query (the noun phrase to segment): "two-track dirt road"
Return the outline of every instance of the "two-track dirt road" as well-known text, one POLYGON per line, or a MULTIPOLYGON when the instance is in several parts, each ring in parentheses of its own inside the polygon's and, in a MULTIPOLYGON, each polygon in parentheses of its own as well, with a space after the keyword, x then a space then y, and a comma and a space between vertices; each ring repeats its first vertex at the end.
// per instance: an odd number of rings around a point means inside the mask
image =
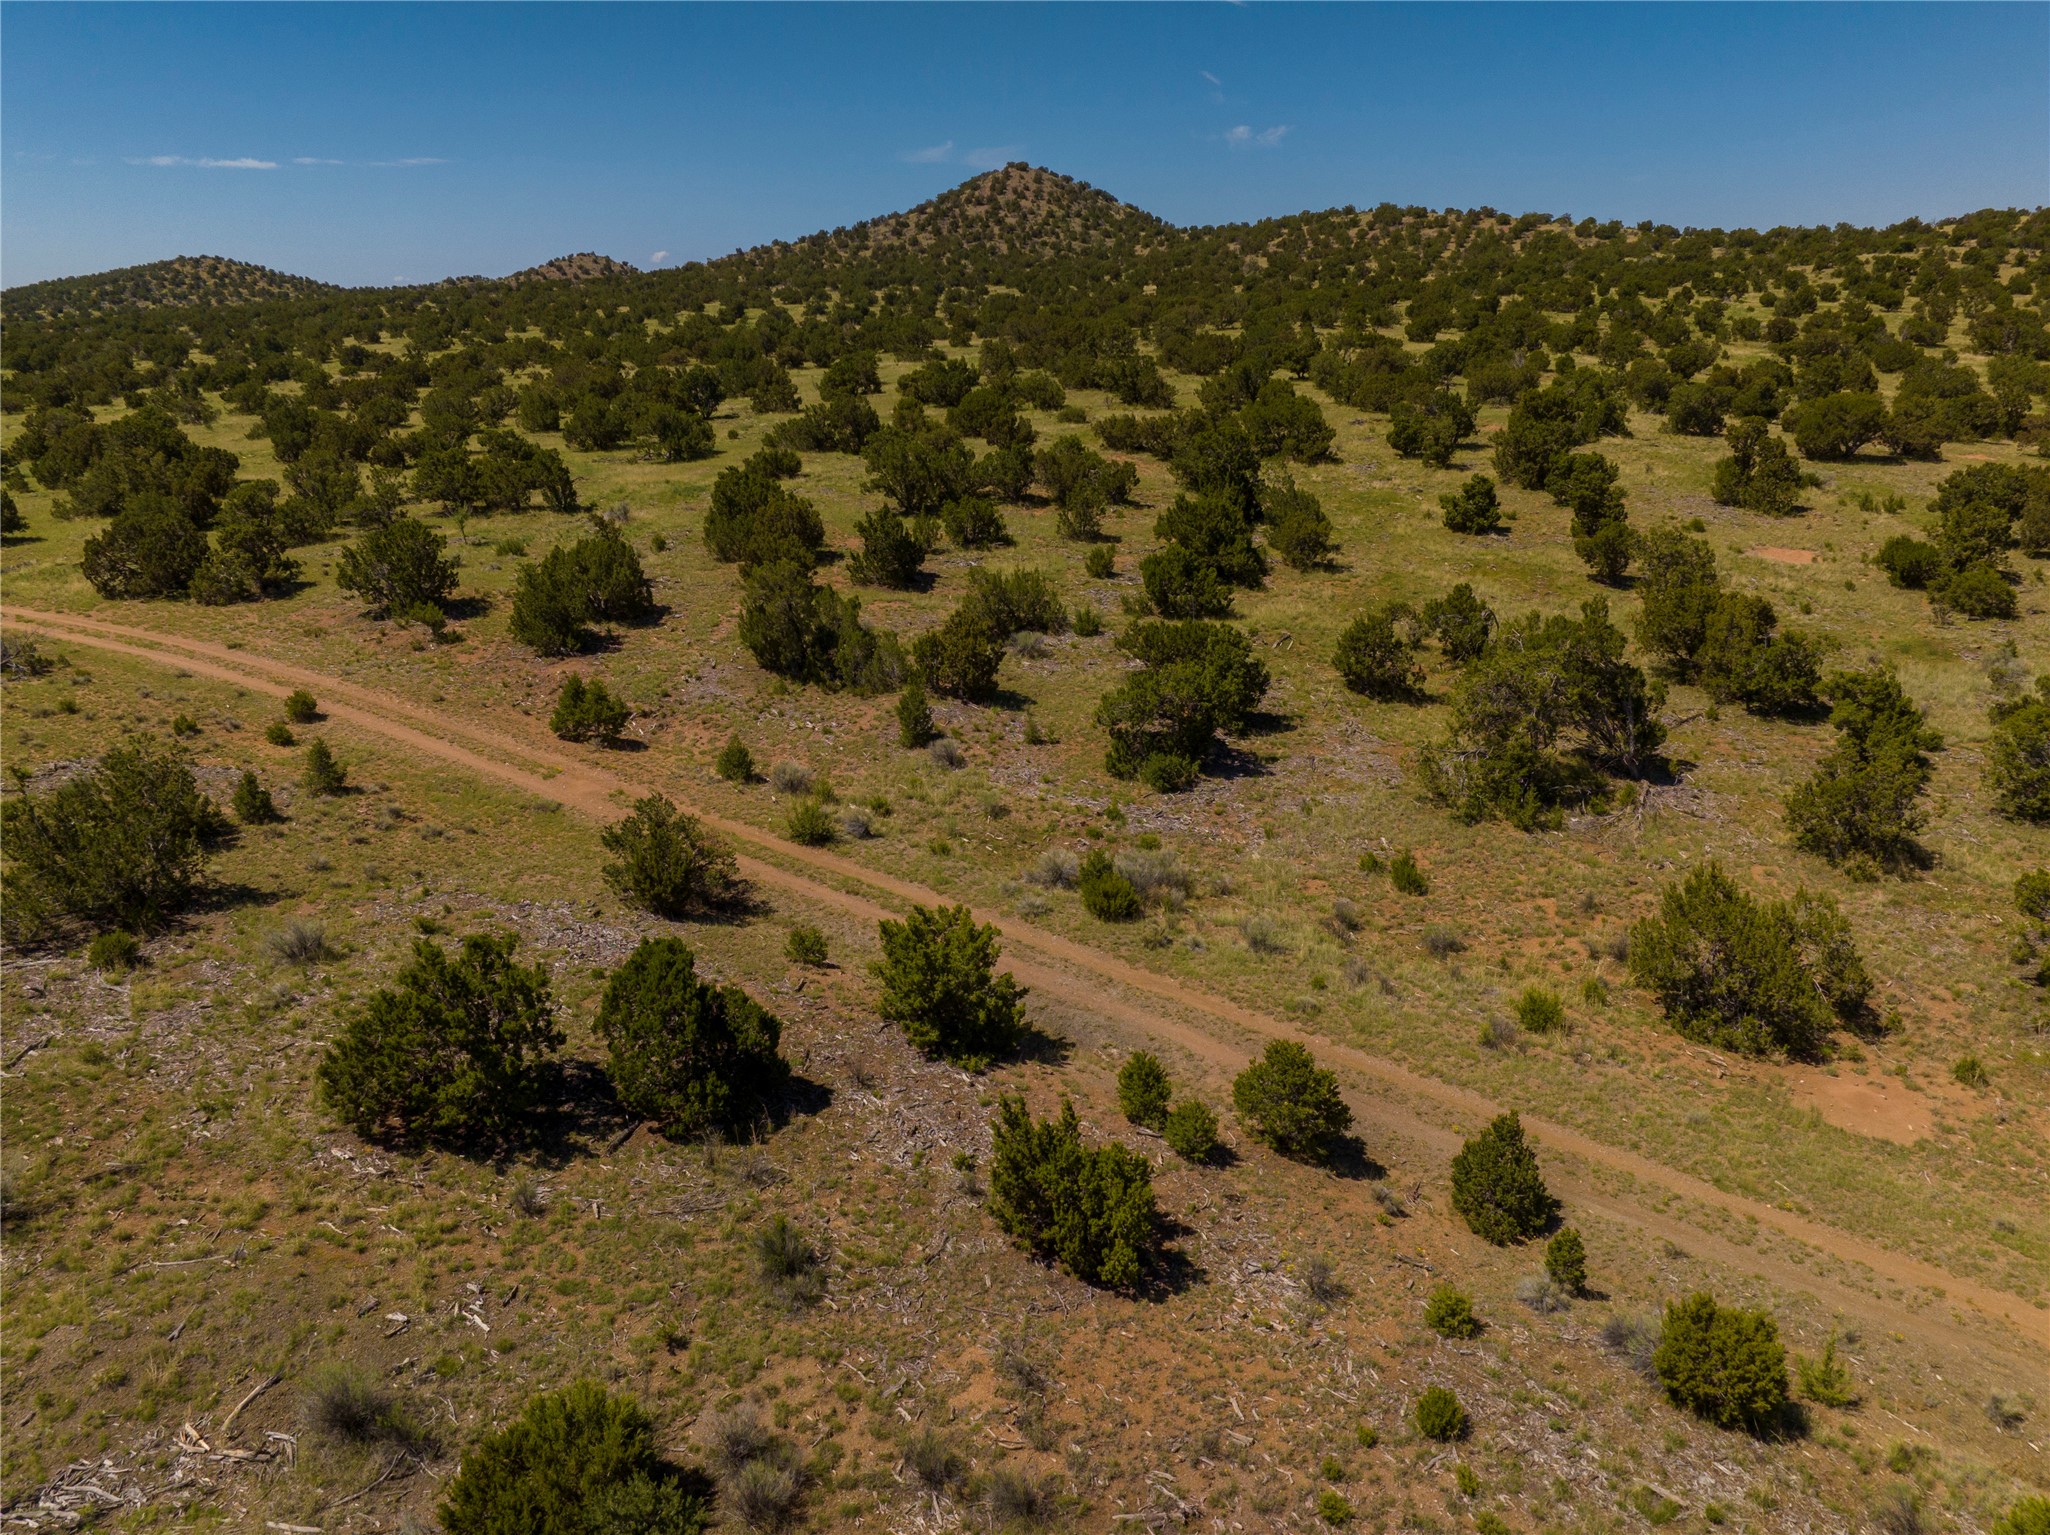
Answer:
MULTIPOLYGON (((742 848, 741 872, 759 887, 869 921, 897 914, 905 903, 943 904, 940 893, 824 850, 805 848, 691 804, 671 786, 640 782, 583 757, 338 677, 227 646, 83 615, 8 607, 0 620, 47 638, 145 660, 279 697, 301 686, 317 692, 327 715, 410 752, 546 798, 602 821, 619 818, 632 798, 660 790, 742 848)), ((1769 1251, 1729 1240, 1562 1169, 1551 1181, 1569 1200, 1658 1238, 1680 1242, 1705 1259, 1813 1294, 1846 1313, 1972 1354, 1992 1347, 2039 1371, 2050 1344, 2050 1315, 2028 1301, 1810 1219, 1743 1196, 1547 1120, 1524 1117, 1524 1127, 1540 1145, 1590 1167, 1628 1175, 1631 1187, 1726 1212, 1872 1275, 1879 1287, 1836 1282, 1769 1251), (1945 1307, 1976 1313, 1995 1328, 1963 1328, 1944 1314, 1945 1307), (1891 1285, 1936 1293, 1905 1302, 1880 1292, 1891 1285)), ((1458 1146, 1458 1132, 1401 1106, 1412 1101, 1472 1128, 1501 1110, 1480 1094, 1428 1076, 999 913, 977 912, 1003 932, 1008 970, 1043 997, 1179 1046, 1227 1071, 1235 1071, 1268 1039, 1295 1039, 1315 1049, 1323 1062, 1377 1082, 1385 1091, 1354 1100, 1369 1138, 1377 1127, 1447 1156, 1458 1146)))

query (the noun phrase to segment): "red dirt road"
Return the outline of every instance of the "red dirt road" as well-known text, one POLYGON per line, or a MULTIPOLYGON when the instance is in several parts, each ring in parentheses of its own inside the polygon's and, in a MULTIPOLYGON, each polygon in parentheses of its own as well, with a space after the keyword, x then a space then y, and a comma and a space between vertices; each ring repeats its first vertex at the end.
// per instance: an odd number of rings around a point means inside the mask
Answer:
MULTIPOLYGON (((300 686, 315 690, 327 715, 417 753, 608 821, 624 815, 629 800, 655 790, 584 759, 338 677, 212 643, 86 616, 12 607, 0 619, 49 638, 151 661, 279 697, 300 686)), ((1009 949, 1005 968, 1041 995, 1175 1043, 1230 1073, 1254 1053, 1238 1042, 1118 997, 1104 981, 1251 1035, 1255 1040, 1292 1039, 1314 1048, 1323 1060, 1388 1085, 1396 1098, 1431 1103, 1475 1127, 1501 1110, 1486 1097, 1328 1038, 998 913, 977 911, 977 919, 997 925, 1009 949)), ((1728 1212, 1899 1285, 1931 1291, 2010 1330, 2025 1348, 2050 1349, 2050 1315, 2025 1300, 1807 1218, 1740 1195, 1552 1122, 1525 1116, 1524 1127, 1539 1144, 1654 1189, 1728 1212)), ((1983 1349, 1987 1340, 1926 1311, 1821 1278, 1806 1269, 1562 1176, 1554 1181, 1573 1201, 1685 1246, 1704 1257, 1828 1297, 1832 1304, 1894 1327, 1949 1334, 1953 1346, 1983 1349)), ((941 904, 945 896, 830 852, 787 843, 760 829, 704 810, 664 788, 671 798, 738 845, 773 853, 781 863, 741 854, 741 873, 755 884, 871 922, 898 911, 842 887, 852 884, 903 903, 941 904), (831 877, 830 884, 786 864, 831 877)), ((1450 1155, 1459 1136, 1376 1097, 1356 1104, 1365 1120, 1450 1155)))

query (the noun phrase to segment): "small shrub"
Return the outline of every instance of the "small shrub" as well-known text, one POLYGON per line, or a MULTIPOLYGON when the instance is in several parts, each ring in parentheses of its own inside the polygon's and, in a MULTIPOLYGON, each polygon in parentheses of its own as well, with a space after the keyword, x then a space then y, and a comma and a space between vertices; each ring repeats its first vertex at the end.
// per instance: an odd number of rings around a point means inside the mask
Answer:
POLYGON ((916 905, 905 919, 878 924, 883 957, 874 969, 884 988, 877 1009, 883 1018, 901 1025, 914 1048, 970 1069, 980 1069, 1014 1049, 1023 1029, 1023 991, 1009 975, 996 974, 994 967, 999 951, 996 928, 976 923, 966 905, 931 909, 916 905))
POLYGON ((779 793, 794 795, 805 795, 811 793, 813 786, 813 775, 810 769, 804 765, 790 760, 780 760, 771 767, 768 780, 772 789, 779 793))
POLYGON ((1654 1316, 1642 1313, 1617 1313, 1605 1320, 1599 1333, 1602 1345, 1638 1374, 1649 1379, 1656 1379, 1655 1356, 1660 1337, 1660 1321, 1654 1316))
POLYGON ((665 1135, 679 1138, 754 1124, 782 1091, 789 1071, 779 1052, 781 1023, 737 986, 716 986, 696 977, 694 952, 678 938, 645 938, 607 981, 594 1026, 608 1050, 608 1070, 621 1102, 633 1115, 656 1124, 665 1135))
POLYGON ((1502 1518, 1491 1511, 1481 1510, 1474 1514, 1474 1527, 1477 1535, 1514 1535, 1510 1527, 1502 1518))
POLYGON ((1245 1068, 1233 1082, 1233 1106, 1254 1137, 1286 1157, 1315 1161, 1328 1157, 1335 1139, 1351 1127, 1353 1115, 1339 1092, 1334 1074, 1317 1066, 1308 1050, 1291 1040, 1270 1040, 1260 1060, 1245 1068))
POLYGON ((1000 1523, 1037 1524, 1049 1521, 1056 1511, 1057 1500, 1050 1486, 1010 1466, 1000 1465, 991 1472, 986 1498, 992 1516, 1000 1523))
POLYGON ((1564 1290, 1547 1272, 1526 1276, 1517 1283, 1515 1293, 1518 1301, 1541 1315, 1565 1311, 1569 1303, 1564 1290))
POLYGON ((1785 1354, 1773 1319, 1763 1312, 1721 1307, 1705 1292, 1668 1305, 1652 1366, 1674 1403, 1721 1427, 1762 1430, 1770 1426, 1786 1406, 1788 1395, 1785 1354))
POLYGON ((1831 1334, 1820 1356, 1812 1359, 1796 1355, 1795 1375, 1800 1395, 1806 1399, 1835 1409, 1847 1409, 1855 1405, 1858 1399, 1855 1383, 1848 1368, 1838 1356, 1836 1336, 1831 1334))
POLYGON ((1115 1144, 1085 1149, 1072 1104, 1064 1100, 1058 1119, 1035 1122, 1019 1096, 1000 1097, 994 1129, 989 1182, 989 1209, 1000 1227, 1086 1283, 1127 1290, 1138 1284, 1158 1244, 1160 1219, 1151 1187, 1151 1170, 1145 1159, 1115 1144))
POLYGON ((1470 1338, 1480 1335, 1481 1323, 1473 1311, 1469 1297, 1449 1284, 1441 1284, 1432 1291, 1427 1301, 1424 1314, 1424 1322, 1433 1332, 1447 1338, 1470 1338))
POLYGON ((1535 1236, 1550 1222, 1558 1205, 1545 1188, 1535 1155, 1525 1141, 1518 1116, 1512 1111, 1496 1118, 1486 1129, 1467 1141, 1452 1165, 1452 1204, 1476 1234, 1498 1246, 1535 1236))
POLYGON ((732 783, 745 784, 753 781, 756 775, 756 765, 751 752, 736 733, 731 735, 716 760, 715 770, 720 778, 732 783))
POLYGON ((273 960, 281 964, 308 966, 322 962, 335 956, 327 937, 324 926, 319 920, 293 919, 266 934, 263 940, 263 947, 273 960))
POLYGON ((1420 946, 1435 959, 1443 960, 1466 949, 1466 943, 1456 930, 1446 926, 1434 924, 1425 928, 1419 939, 1420 946))
POLYGON ((399 1403, 393 1392, 374 1376, 357 1367, 333 1361, 312 1370, 301 1393, 300 1416, 305 1426, 317 1435, 346 1444, 359 1445, 386 1444, 405 1449, 421 1447, 424 1436, 399 1403))
POLYGON ((281 721, 274 721, 265 729, 265 740, 276 747, 287 748, 296 746, 298 740, 288 725, 281 721))
POLYGON ((896 712, 900 746, 914 750, 924 747, 933 740, 936 733, 932 714, 923 682, 915 677, 907 680, 898 698, 896 712))
POLYGON ((134 935, 123 931, 115 930, 97 935, 87 948, 87 965, 103 975, 114 976, 124 975, 141 965, 142 955, 140 942, 134 935))
POLYGON ((605 882, 628 903, 669 920, 679 920, 729 904, 739 891, 737 864, 731 852, 694 817, 678 811, 665 797, 653 794, 637 802, 629 816, 600 833, 601 845, 620 861, 603 866, 605 882))
POLYGON ((318 720, 320 715, 316 699, 311 693, 302 689, 293 691, 283 702, 282 711, 286 720, 294 724, 309 724, 318 720))
POLYGON ((1461 1495, 1469 1499, 1477 1497, 1481 1490, 1481 1484, 1478 1476, 1469 1465, 1462 1462, 1455 1467, 1455 1483, 1461 1495))
POLYGON ((1085 602, 1077 605, 1071 616, 1071 624, 1074 634, 1083 638, 1093 638, 1103 631, 1103 620, 1100 612, 1094 605, 1085 602))
POLYGON ((824 846, 836 840, 837 830, 829 813, 817 799, 805 799, 793 807, 787 821, 786 834, 790 840, 804 846, 824 846))
POLYGON ((521 1179, 514 1187, 508 1197, 509 1204, 515 1213, 526 1219, 538 1218, 546 1213, 547 1205, 544 1193, 540 1186, 528 1179, 521 1179))
POLYGON ((758 1410, 752 1403, 740 1402, 709 1414, 704 1424, 703 1435, 711 1461, 723 1475, 731 1476, 749 1463, 766 1455, 774 1444, 774 1435, 761 1420, 758 1410))
POLYGON ((517 1422, 482 1439, 465 1454, 439 1514, 446 1535, 519 1535, 528 1531, 634 1530, 647 1535, 696 1535, 710 1523, 711 1490, 704 1477, 666 1463, 657 1452, 653 1422, 637 1404, 588 1380, 530 1399, 517 1422))
POLYGON ((1334 899, 1332 911, 1332 924, 1340 934, 1350 935, 1359 931, 1363 924, 1363 916, 1356 904, 1348 898, 1340 897, 1334 899))
POLYGON ((599 681, 586 682, 581 676, 572 675, 564 679, 550 722, 551 729, 558 738, 576 743, 593 742, 608 746, 616 743, 630 719, 630 711, 624 701, 616 697, 599 681))
POLYGON ((1968 1054, 1957 1059, 1952 1068, 1953 1079, 1960 1084, 1969 1088, 1980 1089, 1990 1085, 1990 1076, 1980 1059, 1976 1055, 1968 1054))
POLYGON ((231 800, 231 806, 237 819, 246 825, 267 824, 280 819, 271 795, 261 784, 252 771, 245 770, 238 782, 231 800))
POLYGON ((786 954, 793 962, 816 968, 825 966, 828 962, 827 939, 817 927, 809 925, 798 925, 791 930, 786 945, 786 954))
POLYGON ((1251 913, 1242 918, 1238 926, 1249 950, 1259 955, 1275 955, 1287 952, 1288 946, 1280 924, 1264 913, 1251 913))
POLYGON ((1158 1058, 1149 1052, 1137 1051, 1129 1056, 1119 1071, 1117 1082, 1119 1108, 1129 1121, 1156 1130, 1163 1128, 1169 1110, 1172 1088, 1168 1075, 1158 1058))
POLYGON ((921 1484, 929 1489, 942 1491, 956 1486, 967 1477, 968 1461, 948 1439, 929 1427, 921 1430, 905 1447, 903 1460, 921 1484))
POLYGON ((179 738, 187 738, 199 734, 201 727, 189 714, 180 713, 173 718, 170 728, 172 735, 179 738))
POLYGON ((1544 1260, 1547 1274, 1562 1290, 1571 1295, 1578 1295, 1584 1292, 1586 1284, 1586 1258, 1583 1240, 1575 1227, 1565 1227, 1556 1233, 1547 1244, 1544 1260))
POLYGON ((333 796, 342 794, 347 786, 346 772, 341 766, 324 740, 316 739, 308 746, 301 778, 302 787, 312 796, 333 796))
POLYGON ((1142 914, 1142 903, 1137 890, 1130 880, 1117 871, 1109 854, 1098 848, 1080 863, 1078 888, 1085 909, 1099 920, 1120 923, 1136 920, 1142 914))
POLYGON ((1319 1491, 1316 1504, 1317 1515, 1324 1523, 1337 1527, 1349 1524, 1355 1517, 1355 1510, 1348 1500, 1334 1489, 1326 1487, 1319 1491))
POLYGON ((1217 1118, 1208 1105, 1199 1100, 1187 1099, 1171 1108, 1163 1122, 1162 1133, 1170 1148, 1186 1161, 1201 1164, 1213 1160, 1220 1149, 1217 1118))
POLYGON ((1084 567, 1087 574, 1094 579, 1109 579, 1115 575, 1115 546, 1109 543, 1099 543, 1090 545, 1084 555, 1084 567))
POLYGON ((2031 1496, 2021 1498, 1996 1520, 1990 1530, 1988 1535, 2050 1535, 2050 1497, 2031 1496))
POLYGON ((753 1242, 759 1276, 766 1287, 787 1306, 794 1309, 815 1303, 825 1292, 824 1256, 786 1217, 778 1213, 756 1235, 753 1242))
POLYGON ((929 758, 935 765, 950 771, 959 769, 965 765, 965 755, 958 742, 948 737, 940 737, 930 742, 927 749, 929 758))
POLYGON ((2015 1431, 2026 1420, 2027 1412, 2020 1402, 2014 1397, 2002 1392, 1994 1392, 1989 1397, 1984 1408, 1985 1416, 1992 1425, 2003 1432, 2015 1431))
POLYGON ((1022 877, 1029 883, 1052 888, 1072 888, 1079 878, 1080 866, 1075 854, 1065 849, 1050 849, 1042 853, 1022 877))
POLYGON ((1459 1440, 1467 1434, 1469 1423, 1468 1416, 1452 1391, 1442 1387, 1430 1387, 1421 1394, 1413 1408, 1413 1419, 1418 1432, 1424 1437, 1436 1442, 1447 1443, 1459 1440))
POLYGON ((1565 1024, 1563 1005, 1557 993, 1533 986, 1523 991, 1516 1005, 1517 1021, 1524 1030, 1535 1033, 1548 1033, 1563 1029, 1565 1024))
POLYGON ((1410 850, 1405 849, 1393 858, 1388 866, 1391 882, 1396 890, 1406 895, 1420 897, 1429 894, 1429 883, 1410 850))

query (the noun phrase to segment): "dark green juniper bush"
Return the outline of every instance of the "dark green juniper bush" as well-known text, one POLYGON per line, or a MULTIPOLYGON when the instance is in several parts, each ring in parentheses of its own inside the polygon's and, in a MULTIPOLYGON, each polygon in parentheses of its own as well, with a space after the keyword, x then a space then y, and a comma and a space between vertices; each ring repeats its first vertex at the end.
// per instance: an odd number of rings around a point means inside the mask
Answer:
POLYGON ((878 924, 883 957, 874 969, 884 988, 878 1007, 881 1016, 902 1026, 910 1042, 923 1052, 975 1071, 1014 1051, 1024 1031, 1023 1006, 1024 988, 994 968, 999 949, 995 927, 975 923, 966 905, 933 909, 915 906, 905 919, 878 924))
POLYGON ((609 979, 599 1006, 595 1027, 610 1052, 610 1074, 621 1101, 630 1112, 657 1125, 665 1135, 684 1139, 714 1130, 741 1131, 758 1121, 783 1089, 790 1072, 779 1053, 780 1023, 737 986, 719 986, 697 977, 693 952, 679 938, 646 938, 609 979))
POLYGON ((521 966, 513 960, 517 940, 509 935, 465 937, 453 955, 427 939, 416 940, 411 960, 350 1017, 317 1068, 321 1097, 334 1116, 367 1139, 457 1147, 502 1145, 522 1137, 534 1112, 548 1099, 557 1078, 553 1056, 562 1044, 545 966, 521 966))
POLYGON ((145 747, 121 747, 107 753, 96 767, 45 793, 18 792, 0 805, 8 863, 4 907, 7 932, 15 941, 44 942, 74 925, 155 933, 191 905, 205 884, 211 851, 229 830, 228 823, 180 758, 145 747))
POLYGON ((1496 1118, 1487 1128, 1467 1140, 1452 1163, 1452 1204, 1471 1229, 1485 1240, 1498 1246, 1525 1240, 1544 1231, 1559 1207, 1545 1186, 1534 1152, 1526 1142, 1517 1113, 1511 1111, 1496 1118))
POLYGON ((1058 1119, 1035 1121, 1021 1098, 1007 1095, 998 1099, 988 1184, 990 1211, 1001 1228, 1085 1282, 1118 1290, 1136 1287, 1158 1248, 1160 1220, 1152 1192, 1150 1167, 1144 1158, 1114 1144, 1091 1149, 1084 1146, 1072 1104, 1064 1100, 1058 1119))
POLYGON ((1306 1161, 1322 1161, 1331 1155, 1337 1139, 1351 1127, 1353 1117, 1330 1071, 1317 1067, 1309 1051, 1292 1041, 1272 1040, 1259 1060, 1245 1068, 1233 1082, 1233 1104, 1242 1121, 1255 1137, 1284 1156, 1306 1161))
POLYGON ((1869 1005, 1871 983, 1846 923, 1832 898, 1800 892, 1790 901, 1759 901, 1747 895, 1711 860, 1662 893, 1658 914, 1635 923, 1628 936, 1631 977, 1655 994, 1666 1017, 1684 1037, 1742 1053, 1812 1059, 1823 1054, 1833 1028, 1861 1020, 1869 1005))

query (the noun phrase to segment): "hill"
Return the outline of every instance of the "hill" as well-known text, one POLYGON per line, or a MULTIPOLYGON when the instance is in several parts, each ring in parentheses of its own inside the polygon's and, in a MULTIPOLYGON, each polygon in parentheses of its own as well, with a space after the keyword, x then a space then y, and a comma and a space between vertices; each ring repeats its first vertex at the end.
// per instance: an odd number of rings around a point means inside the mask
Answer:
POLYGON ((300 298, 339 291, 335 286, 222 256, 180 257, 83 276, 50 280, 7 289, 3 300, 10 317, 95 313, 125 308, 220 307, 277 299, 300 298))
POLYGON ((555 258, 512 274, 501 280, 514 285, 538 281, 559 281, 580 282, 603 278, 636 276, 640 270, 631 264, 588 251, 555 258))
POLYGON ((947 246, 978 245, 1007 255, 1064 256, 1090 249, 1142 250, 1173 232, 1173 225, 1084 182, 1019 161, 976 177, 910 210, 874 218, 844 231, 820 232, 799 244, 836 250, 900 246, 921 251, 947 246))
MULTIPOLYGON (((1996 209, 1937 224, 1722 230, 1385 205, 1179 230, 1071 179, 1011 166, 900 214, 719 260, 596 281, 484 279, 223 307, 8 317, 1 673, 9 962, 0 978, 0 1366, 13 1384, 0 1504, 26 1532, 213 1518, 346 1535, 430 1525, 477 1446, 543 1390, 591 1379, 645 1407, 664 1451, 715 1476, 720 1528, 1459 1533, 1983 1531, 2039 1491, 2050 1225, 2050 624, 2050 220, 1996 209), (1714 1400, 1704 1362, 1725 1353, 1745 1398, 1714 1400), (142 889, 99 827, 162 871, 142 889), (981 977, 993 943, 1025 1003, 981 977)), ((591 1525, 691 1530, 623 1500, 591 1525)))

